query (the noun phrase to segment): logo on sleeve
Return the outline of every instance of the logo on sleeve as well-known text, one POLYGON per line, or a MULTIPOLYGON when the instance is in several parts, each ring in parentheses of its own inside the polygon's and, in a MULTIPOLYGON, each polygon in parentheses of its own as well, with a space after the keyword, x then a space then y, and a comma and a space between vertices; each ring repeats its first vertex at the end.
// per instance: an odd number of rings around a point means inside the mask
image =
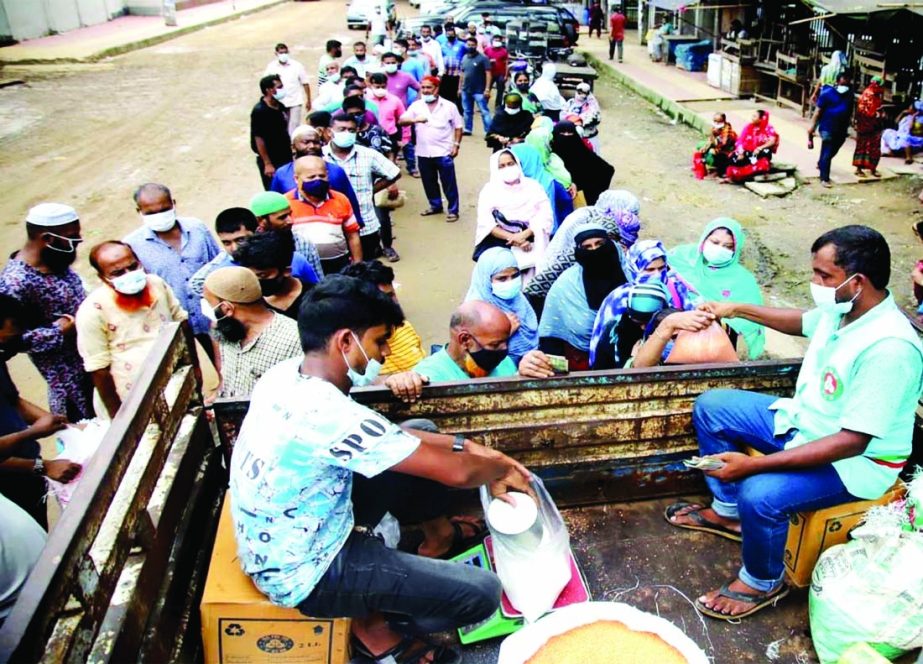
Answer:
POLYGON ((828 401, 833 401, 838 399, 843 393, 843 381, 835 369, 831 367, 828 367, 823 370, 822 375, 821 393, 823 398, 828 401))

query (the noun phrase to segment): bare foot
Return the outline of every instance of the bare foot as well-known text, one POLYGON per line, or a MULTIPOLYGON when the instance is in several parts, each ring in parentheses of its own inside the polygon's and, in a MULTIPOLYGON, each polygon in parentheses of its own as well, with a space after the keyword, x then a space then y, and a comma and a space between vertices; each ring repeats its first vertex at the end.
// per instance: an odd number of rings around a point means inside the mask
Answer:
POLYGON ((880 172, 876 170, 872 170, 871 173, 872 176, 877 178, 881 177, 881 173, 880 172))
POLYGON ((696 511, 706 522, 726 528, 740 534, 741 530, 740 521, 723 517, 717 514, 712 508, 703 506, 698 504, 694 504, 683 508, 678 511, 670 518, 671 522, 680 525, 700 525, 696 520, 689 515, 696 511))
POLYGON ((714 590, 698 598, 698 602, 710 610, 729 616, 735 616, 746 612, 753 608, 763 600, 765 595, 770 593, 763 593, 747 585, 739 579, 735 579, 727 588, 732 591, 754 596, 754 602, 745 602, 720 595, 720 590, 714 590))
POLYGON ((426 557, 437 558, 448 552, 456 542, 456 525, 461 531, 461 537, 465 539, 473 537, 484 528, 483 520, 473 516, 454 516, 449 519, 430 524, 432 526, 425 529, 426 537, 417 550, 418 555, 426 557))

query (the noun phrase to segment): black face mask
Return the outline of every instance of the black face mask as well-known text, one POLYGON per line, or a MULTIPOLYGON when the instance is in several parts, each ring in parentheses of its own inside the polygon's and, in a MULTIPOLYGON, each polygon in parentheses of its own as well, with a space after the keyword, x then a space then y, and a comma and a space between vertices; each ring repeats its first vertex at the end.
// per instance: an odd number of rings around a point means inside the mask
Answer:
POLYGON ((489 373, 493 371, 508 355, 508 349, 500 349, 498 350, 486 348, 482 348, 475 351, 468 351, 469 355, 480 368, 489 373))
POLYGON ((529 84, 527 83, 517 83, 516 86, 517 89, 522 92, 527 92, 529 89, 529 84))
POLYGON ((246 329, 241 322, 233 318, 227 316, 217 321, 215 326, 219 333, 228 341, 234 343, 241 342, 246 336, 246 329))
POLYGON ((576 262, 586 271, 595 275, 600 275, 613 272, 614 265, 617 260, 617 250, 613 242, 607 239, 605 243, 597 248, 592 250, 577 246, 574 253, 576 262))
POLYGON ((261 291, 264 296, 270 296, 278 294, 282 289, 284 281, 284 277, 278 277, 271 279, 261 279, 259 280, 261 291))

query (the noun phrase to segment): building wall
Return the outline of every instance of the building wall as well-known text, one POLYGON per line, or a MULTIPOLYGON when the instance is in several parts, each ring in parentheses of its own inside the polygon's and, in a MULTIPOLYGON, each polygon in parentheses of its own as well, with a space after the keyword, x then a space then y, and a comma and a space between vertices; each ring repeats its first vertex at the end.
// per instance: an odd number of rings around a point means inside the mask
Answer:
POLYGON ((81 27, 99 24, 126 13, 126 0, 0 0, 0 40, 6 37, 20 41, 68 31, 81 27))

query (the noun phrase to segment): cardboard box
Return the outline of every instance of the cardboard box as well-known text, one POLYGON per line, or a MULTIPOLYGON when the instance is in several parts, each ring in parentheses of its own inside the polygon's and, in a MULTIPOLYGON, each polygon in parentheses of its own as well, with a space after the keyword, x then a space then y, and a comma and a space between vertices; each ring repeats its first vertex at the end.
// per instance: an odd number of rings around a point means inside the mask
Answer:
POLYGON ((802 588, 810 585, 813 569, 821 553, 832 546, 846 542, 850 531, 855 527, 868 509, 877 505, 884 505, 903 497, 904 488, 897 482, 881 499, 851 502, 816 511, 793 514, 790 521, 784 556, 784 562, 789 583, 796 587, 802 588))
POLYGON ((310 618, 293 609, 273 605, 256 587, 240 566, 230 513, 230 501, 227 497, 223 507, 200 609, 205 660, 206 664, 262 664, 266 663, 305 664, 346 664, 349 658, 350 619, 310 618))

